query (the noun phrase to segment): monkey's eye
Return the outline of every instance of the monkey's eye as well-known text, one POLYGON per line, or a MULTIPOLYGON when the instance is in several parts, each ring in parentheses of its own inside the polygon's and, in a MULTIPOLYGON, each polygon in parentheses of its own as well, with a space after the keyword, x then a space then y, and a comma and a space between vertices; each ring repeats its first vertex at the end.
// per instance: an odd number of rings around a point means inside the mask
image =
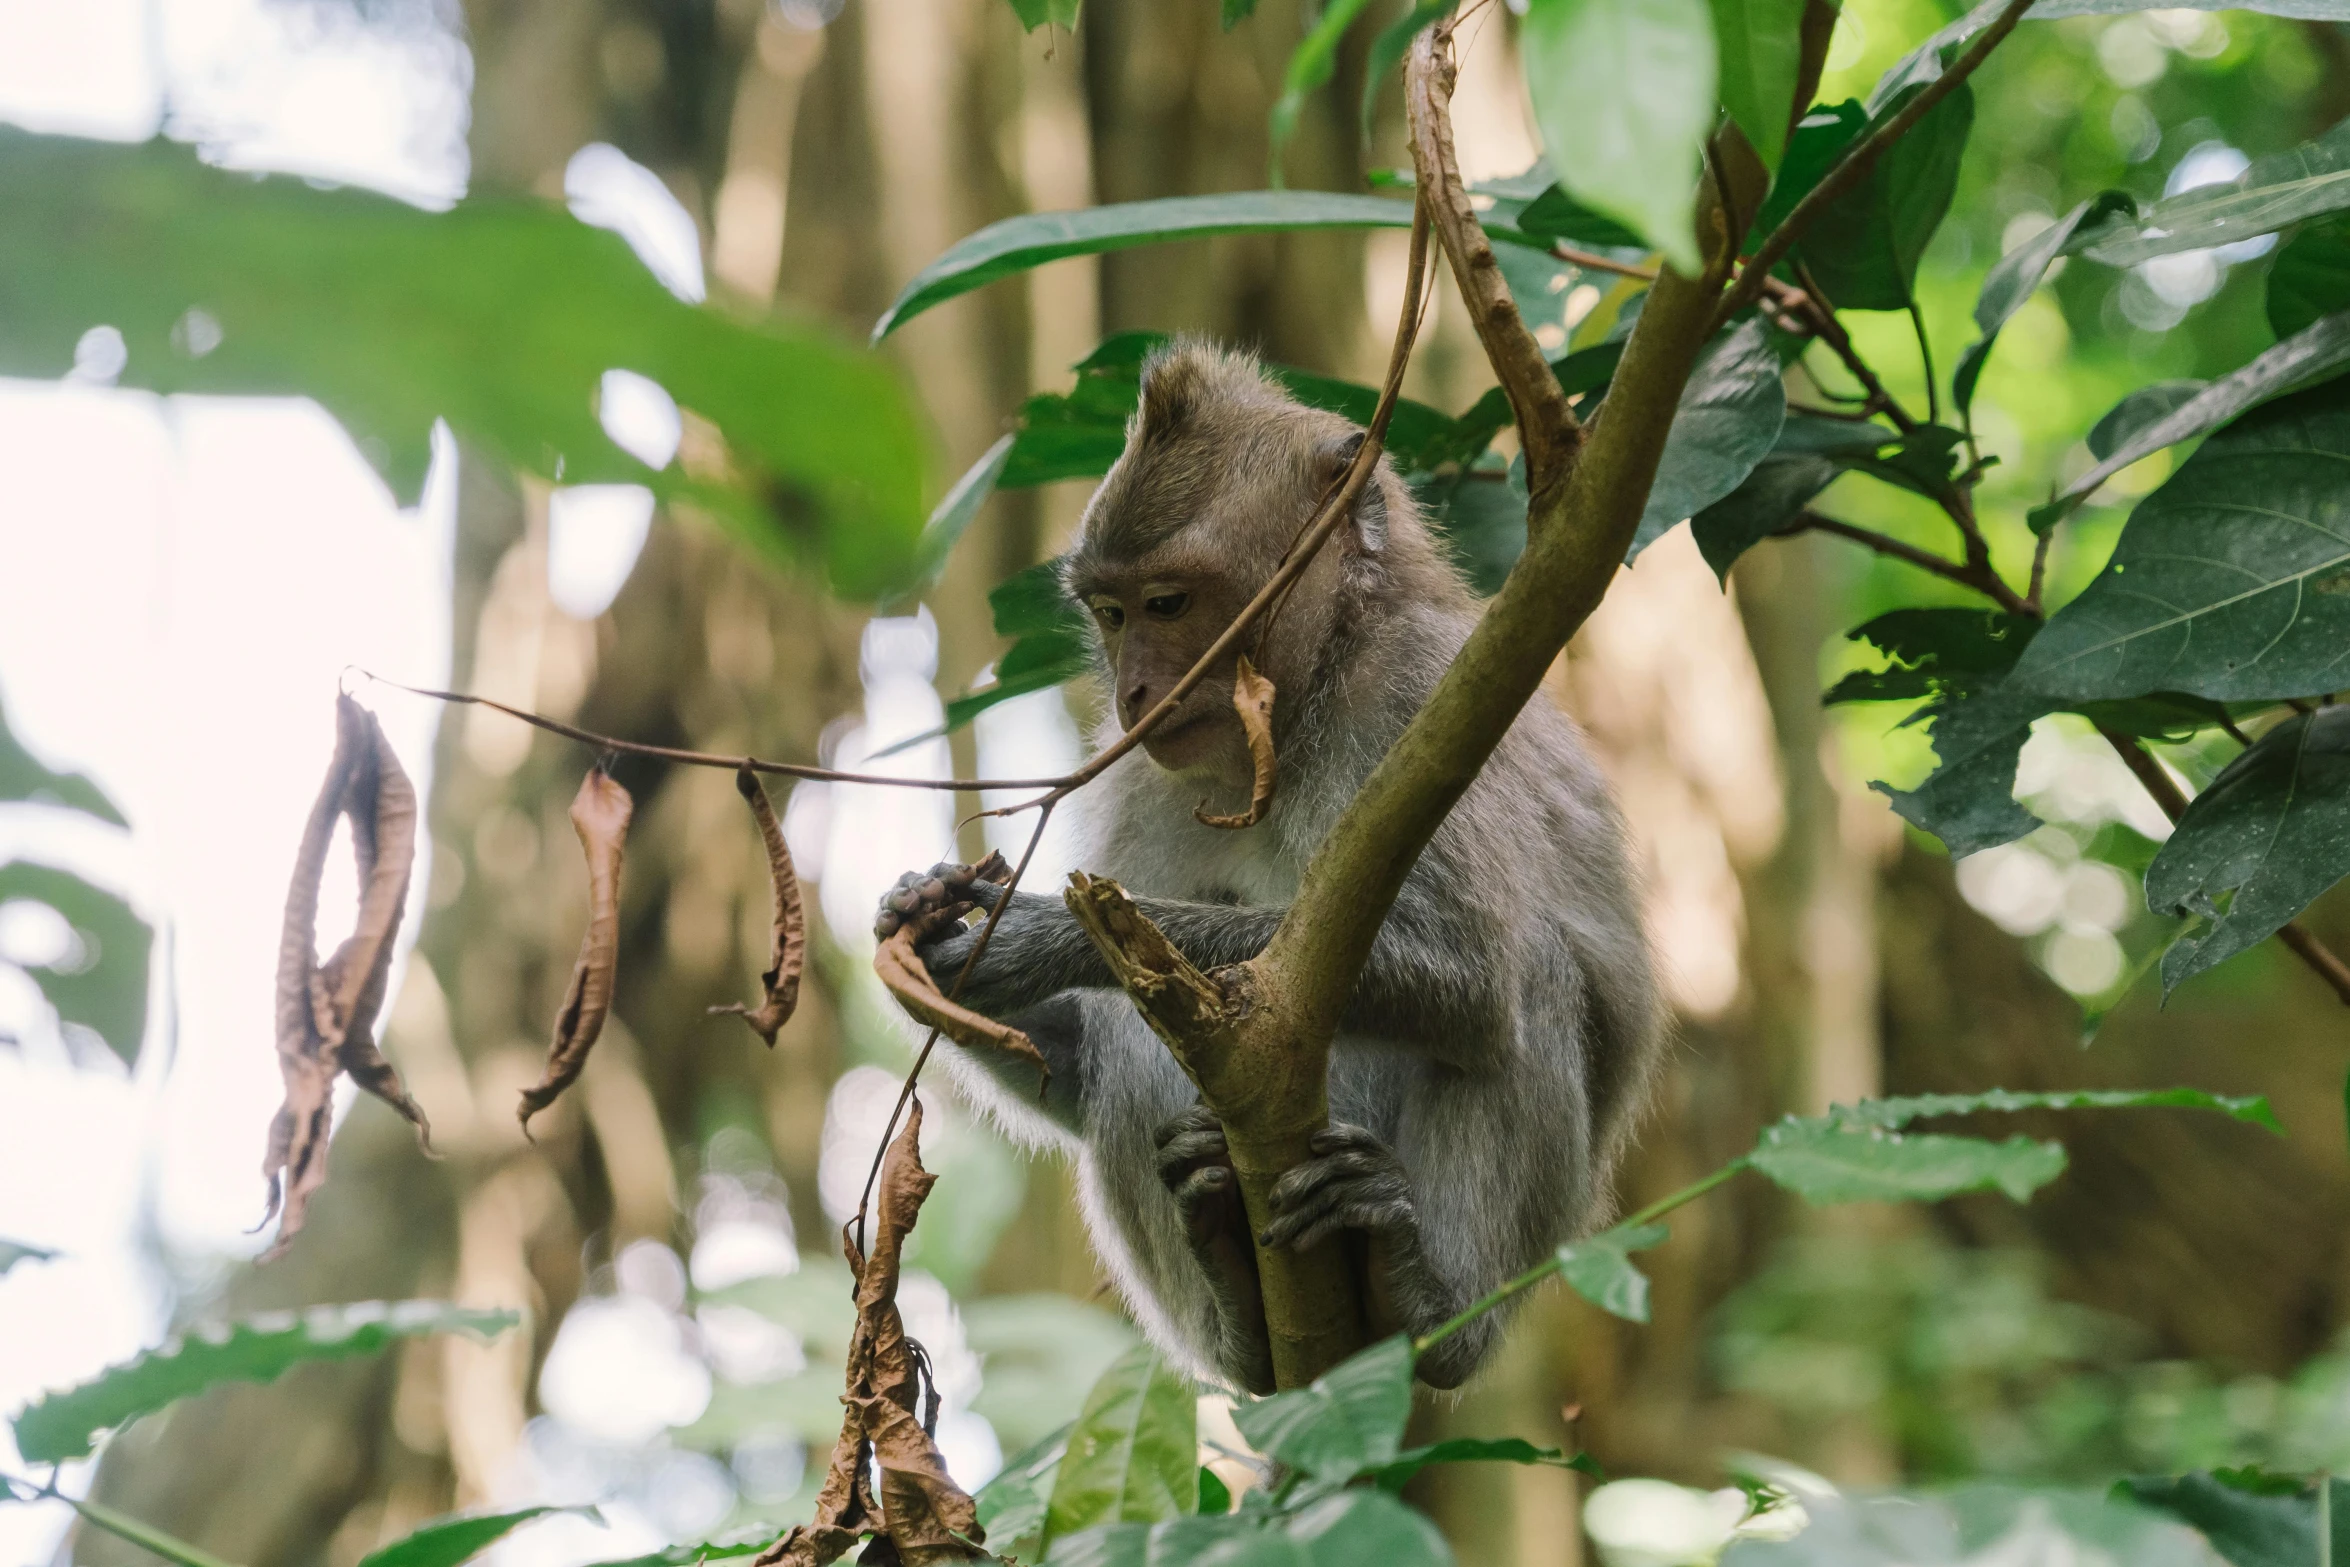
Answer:
POLYGON ((1116 631, 1122 629, 1125 618, 1124 609, 1111 600, 1096 601, 1091 607, 1097 620, 1105 631, 1116 631))
POLYGON ((1145 602, 1145 610, 1155 618, 1169 620, 1182 616, 1188 605, 1188 593, 1171 593, 1148 598, 1145 602))

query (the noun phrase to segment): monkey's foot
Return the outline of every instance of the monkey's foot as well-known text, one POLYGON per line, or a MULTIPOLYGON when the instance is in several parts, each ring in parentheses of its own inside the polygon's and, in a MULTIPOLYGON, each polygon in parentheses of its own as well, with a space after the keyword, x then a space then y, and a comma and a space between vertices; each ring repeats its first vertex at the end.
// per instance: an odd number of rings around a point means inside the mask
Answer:
POLYGON ((1246 1216, 1221 1122, 1203 1105, 1196 1104, 1157 1128, 1158 1173, 1183 1215, 1186 1232, 1195 1250, 1205 1249, 1222 1238, 1247 1236, 1246 1216))
POLYGON ((886 941, 907 923, 954 904, 975 904, 992 909, 1002 890, 990 877, 1006 873, 999 856, 991 855, 978 866, 942 861, 926 871, 911 871, 902 875, 880 902, 874 926, 876 939, 886 941))
POLYGON ((1307 1250, 1344 1229, 1359 1229, 1376 1236, 1416 1236, 1417 1216, 1410 1180, 1396 1155, 1367 1129, 1336 1122, 1310 1139, 1311 1160, 1283 1174, 1269 1196, 1273 1216, 1258 1239, 1266 1248, 1307 1250))

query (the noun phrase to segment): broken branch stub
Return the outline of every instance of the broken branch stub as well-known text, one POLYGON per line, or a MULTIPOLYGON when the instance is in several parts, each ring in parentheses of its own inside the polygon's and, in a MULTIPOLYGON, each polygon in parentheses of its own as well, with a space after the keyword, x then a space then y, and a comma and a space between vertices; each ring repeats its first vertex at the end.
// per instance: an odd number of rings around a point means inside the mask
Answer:
POLYGON ((908 1337, 895 1299, 902 1249, 936 1177, 923 1169, 918 1156, 922 1109, 917 1098, 882 1167, 871 1255, 861 1254, 848 1227, 843 1230, 843 1251, 856 1279, 857 1322, 844 1373, 844 1422, 810 1523, 796 1527, 757 1558, 754 1567, 823 1567, 841 1557, 867 1532, 877 1537, 862 1560, 895 1560, 917 1564, 986 1559, 974 1501, 953 1480, 920 1416, 920 1348, 908 1337), (876 1553, 886 1540, 894 1555, 876 1553))
POLYGON ((804 964, 806 939, 801 895, 791 855, 773 807, 756 772, 746 765, 737 771, 736 785, 753 812, 768 859, 774 898, 770 962, 762 977, 764 999, 756 1009, 738 1004, 711 1007, 709 1013, 739 1015, 772 1049, 780 1030, 795 1012, 804 964))
POLYGON ((548 1106, 579 1077, 609 1012, 615 984, 620 876, 627 830, 633 813, 633 801, 627 791, 599 766, 586 775, 568 812, 586 857, 589 879, 589 918, 579 955, 558 1016, 542 1082, 522 1092, 518 1116, 527 1136, 531 1117, 548 1106))
POLYGON ((1203 807, 1195 809, 1195 816, 1203 825, 1233 830, 1250 827, 1264 819, 1273 801, 1278 764, 1272 736, 1272 708, 1276 690, 1270 679, 1257 671, 1247 654, 1238 656, 1234 692, 1234 708, 1242 723, 1252 759, 1253 777, 1251 805, 1246 812, 1229 815, 1210 815, 1203 807))
POLYGON ((429 1151, 429 1123, 373 1040, 374 1020, 382 1005, 412 869, 417 832, 417 795, 372 714, 347 696, 337 697, 337 747, 305 827, 288 891, 276 983, 276 1045, 286 1093, 270 1129, 263 1170, 270 1191, 263 1223, 283 1213, 278 1239, 266 1256, 281 1254, 303 1226, 308 1201, 325 1180, 334 1078, 342 1071, 412 1123, 429 1151), (337 817, 349 818, 361 892, 355 930, 322 965, 316 956, 316 922, 321 881, 337 817))

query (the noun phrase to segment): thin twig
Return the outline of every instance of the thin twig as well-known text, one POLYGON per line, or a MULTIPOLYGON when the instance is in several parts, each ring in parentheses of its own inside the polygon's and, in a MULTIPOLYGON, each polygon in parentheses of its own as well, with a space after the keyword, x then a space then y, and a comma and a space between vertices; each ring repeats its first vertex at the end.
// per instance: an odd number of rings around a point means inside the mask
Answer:
POLYGON ((1852 540, 1878 553, 1897 559, 1989 596, 2011 613, 2028 613, 2027 607, 1999 577, 1970 562, 1954 561, 1888 536, 1807 510, 1780 532, 1779 537, 1809 531, 1826 533, 1852 540))
POLYGON ((2041 533, 2036 538, 2026 597, 2027 607, 2035 617, 2040 615, 2045 584, 2046 570, 2054 534, 2052 529, 2041 533))
POLYGON ((1603 272, 1653 283, 1658 275, 1656 269, 1615 260, 1595 252, 1568 245, 1562 241, 1553 243, 1551 254, 1556 258, 1584 270, 1603 272))
POLYGON ((1799 260, 1793 267, 1802 286, 1797 290, 1813 322, 1817 336, 1831 349, 1865 390, 1864 404, 1885 413, 1905 436, 1919 428, 1919 422, 1902 406, 1860 354, 1807 265, 1799 260))
POLYGON ((1748 265, 1717 308, 1713 323, 1716 330, 1756 302, 1768 274, 1785 258, 1819 214, 1858 186, 1869 175, 1880 155, 1975 72, 1992 51, 2018 24, 2034 0, 2012 0, 1977 37, 1963 54, 1882 125, 1857 142, 1761 243, 1748 265))

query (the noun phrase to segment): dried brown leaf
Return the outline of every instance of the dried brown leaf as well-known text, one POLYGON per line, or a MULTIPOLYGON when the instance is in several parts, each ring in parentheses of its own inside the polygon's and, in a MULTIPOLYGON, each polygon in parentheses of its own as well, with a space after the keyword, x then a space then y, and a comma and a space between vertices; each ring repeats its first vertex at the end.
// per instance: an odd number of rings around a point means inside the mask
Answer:
POLYGON ((756 773, 747 765, 737 772, 736 785, 754 813, 768 858, 774 899, 770 964, 762 976, 765 999, 756 1009, 734 1004, 712 1008, 711 1013, 740 1015, 770 1048, 796 1008, 805 955, 805 930, 800 892, 790 852, 768 796, 756 773))
POLYGON ((938 930, 969 913, 975 904, 960 902, 918 916, 878 946, 874 961, 875 972, 910 1017, 920 1024, 933 1028, 966 1049, 1005 1051, 1037 1068, 1041 1083, 1049 1083, 1050 1072, 1040 1052, 1024 1032, 960 1006, 940 992, 916 946, 938 930))
POLYGON ((548 1106, 579 1077, 608 1014, 614 990, 618 939, 619 886, 626 835, 634 805, 628 792, 598 766, 585 777, 568 812, 586 857, 589 876, 589 919, 578 958, 557 1021, 542 1082, 523 1091, 518 1116, 527 1135, 530 1118, 548 1106))
POLYGON ((954 1482, 917 1414, 920 1384, 915 1355, 895 1300, 903 1245, 936 1178, 919 1163, 920 1104, 917 1099, 885 1158, 879 1182, 870 1256, 861 1254, 849 1230, 843 1232, 843 1251, 856 1277, 857 1324, 844 1372, 844 1422, 811 1523, 796 1528, 758 1557, 754 1567, 824 1567, 851 1549, 863 1531, 878 1536, 861 1560, 922 1564, 983 1559, 986 1553, 973 1544, 984 1539, 973 1500, 954 1482), (881 1472, 878 1498, 871 1485, 868 1455, 881 1472))
POLYGON ((383 1001, 412 869, 417 832, 416 794, 373 715, 345 695, 337 703, 337 744, 326 778, 308 819, 289 886, 276 985, 276 1035, 285 1096, 271 1128, 263 1169, 271 1190, 264 1223, 283 1212, 278 1239, 268 1255, 282 1253, 304 1223, 308 1201, 325 1179, 334 1077, 342 1070, 413 1123, 430 1148, 427 1120, 373 1040, 373 1026, 383 1001), (350 820, 361 891, 355 931, 323 965, 317 960, 315 930, 321 880, 337 817, 350 820))
POLYGON ((1252 826, 1264 819, 1273 801, 1278 764, 1272 736, 1272 708, 1275 695, 1274 683, 1257 671, 1246 653, 1237 658, 1233 705, 1242 723, 1250 750, 1254 772, 1251 803, 1247 812, 1233 815, 1211 815, 1202 807, 1195 809, 1195 817, 1204 825, 1235 830, 1252 826))

